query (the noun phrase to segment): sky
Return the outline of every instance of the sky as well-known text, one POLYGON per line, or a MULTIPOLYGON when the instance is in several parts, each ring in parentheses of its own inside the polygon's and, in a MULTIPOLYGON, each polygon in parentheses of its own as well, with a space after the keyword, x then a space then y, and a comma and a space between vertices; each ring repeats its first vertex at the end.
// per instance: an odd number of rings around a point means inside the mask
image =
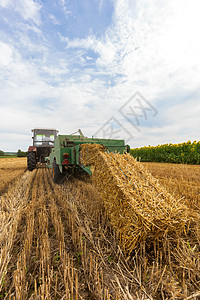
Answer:
POLYGON ((27 150, 32 141, 31 128, 56 128, 60 134, 71 134, 80 128, 86 136, 124 139, 132 148, 167 143, 178 143, 190 140, 199 140, 200 116, 200 1, 195 0, 55 0, 0 0, 0 150, 7 151, 27 150))

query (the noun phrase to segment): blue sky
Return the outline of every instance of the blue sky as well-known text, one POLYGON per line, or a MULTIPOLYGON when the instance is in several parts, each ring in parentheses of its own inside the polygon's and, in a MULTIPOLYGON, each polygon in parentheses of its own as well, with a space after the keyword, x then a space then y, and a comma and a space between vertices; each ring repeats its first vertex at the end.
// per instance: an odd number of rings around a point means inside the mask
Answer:
POLYGON ((37 127, 58 129, 61 134, 69 134, 81 128, 85 135, 103 137, 105 133, 109 135, 110 127, 117 131, 117 136, 124 139, 133 147, 166 143, 175 143, 191 140, 199 140, 200 114, 200 20, 199 16, 200 4, 198 0, 84 0, 57 0, 53 1, 29 0, 0 0, 0 149, 7 151, 26 150, 31 142, 31 129, 37 127))

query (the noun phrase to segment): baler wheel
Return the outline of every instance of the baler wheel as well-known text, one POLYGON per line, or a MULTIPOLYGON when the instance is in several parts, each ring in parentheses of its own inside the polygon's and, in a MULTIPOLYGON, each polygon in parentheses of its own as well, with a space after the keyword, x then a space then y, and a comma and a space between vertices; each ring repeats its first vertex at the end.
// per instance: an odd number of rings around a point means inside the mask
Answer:
POLYGON ((54 160, 52 168, 52 181, 53 179, 54 183, 60 184, 58 183, 62 183, 61 182, 64 177, 64 176, 60 171, 59 167, 55 160, 54 160))
POLYGON ((28 169, 29 171, 33 171, 36 167, 36 156, 35 152, 31 151, 29 153, 28 151, 27 159, 27 163, 28 169))

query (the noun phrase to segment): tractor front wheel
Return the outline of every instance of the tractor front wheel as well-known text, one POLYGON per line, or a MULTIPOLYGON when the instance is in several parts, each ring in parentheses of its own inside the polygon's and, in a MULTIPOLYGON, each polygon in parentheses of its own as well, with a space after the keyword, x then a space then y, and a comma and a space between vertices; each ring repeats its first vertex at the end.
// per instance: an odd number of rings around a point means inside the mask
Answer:
POLYGON ((58 184, 61 183, 62 179, 64 179, 64 174, 60 172, 60 170, 58 164, 57 165, 56 161, 54 161, 52 167, 52 180, 55 181, 53 182, 58 184))
POLYGON ((33 171, 36 167, 36 153, 34 151, 30 151, 29 153, 28 151, 27 160, 27 166, 29 171, 33 171))

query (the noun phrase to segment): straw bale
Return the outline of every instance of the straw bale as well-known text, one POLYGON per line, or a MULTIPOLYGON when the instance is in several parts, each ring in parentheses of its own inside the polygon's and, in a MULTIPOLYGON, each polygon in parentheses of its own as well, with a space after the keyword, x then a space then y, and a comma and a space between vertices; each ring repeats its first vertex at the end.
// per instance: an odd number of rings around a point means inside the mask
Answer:
POLYGON ((103 148, 98 145, 86 145, 80 152, 86 163, 92 162, 95 166, 93 174, 93 181, 98 189, 101 193, 107 213, 114 228, 116 228, 121 244, 125 251, 131 252, 136 247, 139 242, 148 238, 160 240, 164 235, 169 234, 180 233, 184 231, 189 222, 196 217, 194 213, 179 201, 178 201, 162 187, 156 179, 137 161, 130 154, 106 153, 103 148))
POLYGON ((96 156, 98 156, 99 151, 102 152, 106 151, 106 149, 104 145, 96 144, 85 144, 81 145, 81 150, 80 155, 81 163, 82 163, 86 166, 90 165, 94 165, 95 164, 96 156))

